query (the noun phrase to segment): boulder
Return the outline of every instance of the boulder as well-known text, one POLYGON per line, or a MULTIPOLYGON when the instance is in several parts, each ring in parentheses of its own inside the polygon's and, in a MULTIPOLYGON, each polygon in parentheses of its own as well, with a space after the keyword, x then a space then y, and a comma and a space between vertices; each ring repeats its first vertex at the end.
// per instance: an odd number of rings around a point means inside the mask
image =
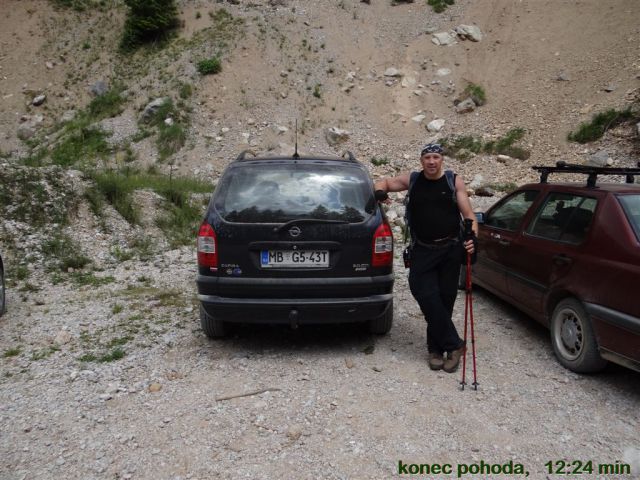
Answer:
POLYGON ((608 152, 604 150, 601 150, 587 158, 586 163, 587 165, 599 167, 611 166, 613 164, 613 160, 610 157, 608 152))
POLYGON ((401 77, 402 75, 402 73, 397 69, 393 67, 390 67, 386 69, 384 73, 384 76, 389 77, 401 77))
POLYGON ((100 96, 108 92, 108 85, 105 81, 101 80, 99 80, 90 87, 90 92, 95 96, 100 96))
POLYGON ((33 98, 32 103, 33 106, 38 106, 42 105, 45 101, 46 99, 46 95, 42 94, 33 98))
POLYGON ((439 132, 443 127, 445 123, 445 119, 435 119, 428 123, 426 127, 428 131, 433 132, 439 132))
POLYGON ((169 97, 160 97, 147 104, 144 109, 140 119, 141 123, 148 123, 153 117, 158 110, 164 105, 170 101, 169 97))
POLYGON ((456 43, 456 37, 448 32, 441 32, 437 33, 434 33, 432 37, 432 42, 437 45, 442 46, 451 45, 456 43))
POLYGON ((460 25, 455 28, 455 31, 459 38, 466 40, 470 40, 474 42, 478 42, 482 40, 483 36, 481 31, 479 27, 472 25, 460 25))
POLYGON ((476 107, 476 103, 470 98, 467 98, 456 105, 456 112, 461 114, 464 113, 468 113, 474 111, 476 107))
POLYGON ((334 146, 347 141, 350 136, 350 132, 340 129, 336 127, 329 127, 325 132, 325 139, 329 145, 334 146))

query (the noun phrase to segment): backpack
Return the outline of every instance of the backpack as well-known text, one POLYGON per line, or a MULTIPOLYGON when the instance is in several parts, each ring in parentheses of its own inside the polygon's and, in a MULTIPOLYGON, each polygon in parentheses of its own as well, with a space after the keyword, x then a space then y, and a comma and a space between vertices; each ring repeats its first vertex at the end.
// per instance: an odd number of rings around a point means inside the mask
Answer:
MULTIPOLYGON (((404 242, 407 243, 407 241, 410 236, 410 220, 409 203, 412 191, 419 176, 423 172, 411 172, 409 186, 407 193, 404 200, 405 210, 404 219, 405 223, 404 238, 404 242)), ((457 206, 457 201, 455 185, 455 180, 456 174, 451 170, 447 169, 444 173, 448 185, 451 191, 452 202, 457 206)), ((411 244, 413 244, 413 237, 411 237, 411 244)))

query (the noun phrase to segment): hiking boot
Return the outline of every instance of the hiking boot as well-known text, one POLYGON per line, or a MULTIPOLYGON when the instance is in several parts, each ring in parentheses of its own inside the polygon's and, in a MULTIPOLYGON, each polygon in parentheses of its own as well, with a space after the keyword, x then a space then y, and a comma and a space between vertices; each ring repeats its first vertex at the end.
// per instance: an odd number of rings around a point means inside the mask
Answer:
POLYGON ((461 357, 464 352, 465 347, 464 345, 459 348, 448 353, 447 358, 444 362, 442 367, 445 372, 450 373, 454 372, 457 370, 461 357))
POLYGON ((443 355, 437 352, 430 352, 428 355, 428 364, 430 369, 433 370, 439 370, 443 368, 445 362, 444 361, 443 355))

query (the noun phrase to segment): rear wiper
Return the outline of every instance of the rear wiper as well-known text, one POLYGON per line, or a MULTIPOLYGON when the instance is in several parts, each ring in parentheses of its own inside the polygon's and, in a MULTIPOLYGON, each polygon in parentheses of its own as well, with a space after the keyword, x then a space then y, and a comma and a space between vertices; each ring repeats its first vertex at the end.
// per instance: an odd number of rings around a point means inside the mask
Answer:
POLYGON ((285 229, 289 226, 293 224, 300 223, 314 223, 341 224, 345 224, 350 222, 343 220, 320 219, 318 218, 301 218, 299 219, 294 219, 287 222, 274 228, 274 232, 279 232, 285 229))

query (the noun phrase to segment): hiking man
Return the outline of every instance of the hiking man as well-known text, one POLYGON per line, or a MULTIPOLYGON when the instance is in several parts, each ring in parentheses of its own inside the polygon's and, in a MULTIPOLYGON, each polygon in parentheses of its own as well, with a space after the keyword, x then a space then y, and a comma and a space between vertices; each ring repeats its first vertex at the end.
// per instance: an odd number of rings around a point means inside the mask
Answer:
POLYGON ((456 297, 460 267, 466 252, 472 254, 475 250, 475 240, 467 240, 460 246, 461 217, 473 220, 473 231, 477 234, 477 224, 462 178, 443 169, 444 151, 440 144, 430 143, 422 149, 420 159, 423 170, 419 172, 405 173, 395 177, 384 178, 375 182, 375 189, 390 192, 409 191, 406 217, 411 236, 411 250, 409 280, 411 292, 421 308, 427 322, 428 366, 433 370, 444 370, 450 373, 456 371, 465 346, 452 321, 453 309, 456 297))

